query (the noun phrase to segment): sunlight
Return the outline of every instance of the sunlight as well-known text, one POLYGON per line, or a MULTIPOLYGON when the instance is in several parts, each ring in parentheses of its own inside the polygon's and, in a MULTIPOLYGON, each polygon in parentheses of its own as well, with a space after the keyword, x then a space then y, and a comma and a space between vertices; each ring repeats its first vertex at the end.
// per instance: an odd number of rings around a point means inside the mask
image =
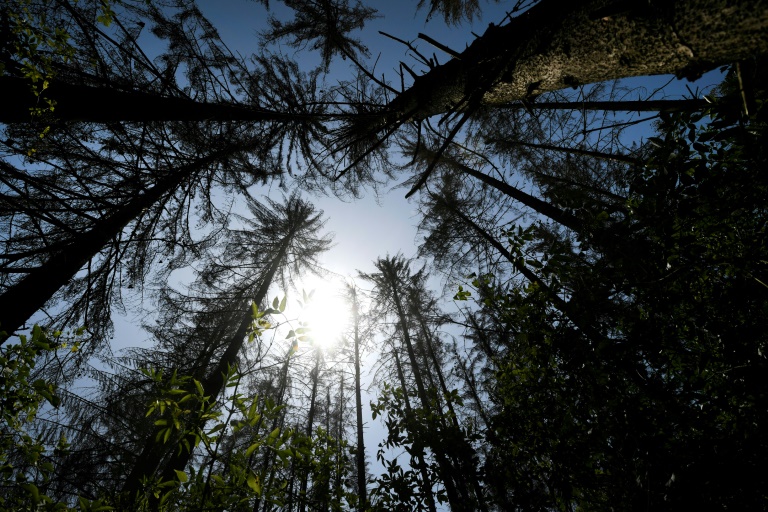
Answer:
POLYGON ((302 283, 304 290, 296 297, 303 307, 298 313, 298 320, 311 330, 308 331, 313 343, 323 347, 327 347, 335 343, 347 327, 349 319, 349 312, 342 295, 342 288, 339 283, 311 276, 305 279, 302 283))

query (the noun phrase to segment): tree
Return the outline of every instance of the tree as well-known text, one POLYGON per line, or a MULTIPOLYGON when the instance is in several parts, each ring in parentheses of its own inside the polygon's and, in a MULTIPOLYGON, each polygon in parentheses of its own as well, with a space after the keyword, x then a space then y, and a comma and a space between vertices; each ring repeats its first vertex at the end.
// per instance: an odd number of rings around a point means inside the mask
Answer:
MULTIPOLYGON (((416 387, 415 395, 419 400, 421 407, 419 412, 412 411, 407 414, 405 422, 413 429, 420 421, 419 415, 425 416, 427 423, 435 422, 431 425, 419 425, 419 429, 411 432, 413 445, 428 447, 434 455, 437 462, 437 474, 444 485, 449 505, 455 510, 461 510, 467 507, 481 510, 485 507, 477 484, 473 489, 462 479, 457 478, 461 471, 462 457, 452 460, 454 454, 451 448, 442 444, 442 437, 446 431, 445 418, 437 403, 430 398, 437 390, 428 393, 427 381, 431 371, 439 371, 429 368, 429 359, 423 347, 424 340, 411 335, 412 325, 408 311, 407 302, 411 290, 410 279, 409 262, 401 257, 397 257, 380 259, 374 264, 381 273, 373 274, 361 274, 362 277, 374 283, 376 287, 376 302, 381 311, 392 316, 395 320, 396 329, 406 350, 408 367, 416 387), (437 428, 440 435, 434 436, 430 430, 437 428)), ((403 365, 395 354, 398 371, 402 381, 403 365)), ((402 391, 407 397, 408 388, 404 387, 402 391)))
MULTIPOLYGON (((76 58, 54 53, 50 65, 57 77, 46 80, 53 101, 61 94, 89 95, 89 101, 99 97, 117 104, 108 118, 103 115, 110 110, 98 107, 103 125, 53 123, 45 128, 42 140, 35 126, 8 126, 5 150, 31 160, 26 171, 2 162, 9 179, 3 179, 4 220, 9 224, 8 266, 3 269, 6 283, 14 287, 5 292, 3 324, 9 336, 56 293, 72 301, 72 308, 56 319, 58 325, 92 320, 95 329, 109 329, 108 306, 118 304, 122 280, 130 287, 141 286, 158 254, 183 265, 180 253, 204 249, 189 233, 189 213, 193 206, 216 233, 225 216, 210 199, 211 187, 222 186, 230 192, 282 175, 285 160, 310 149, 311 141, 326 113, 324 103, 315 101, 317 74, 301 74, 295 64, 273 58, 259 58, 255 69, 248 70, 227 51, 210 24, 194 6, 181 6, 174 19, 154 7, 127 2, 114 20, 124 41, 116 41, 98 27, 91 2, 75 4, 36 5, 29 15, 32 22, 53 19, 70 27, 76 58), (170 67, 163 72, 143 53, 136 40, 146 22, 151 22, 157 35, 169 41, 169 48, 159 59, 170 67), (184 67, 190 84, 184 92, 169 70, 184 67), (245 116, 256 125, 233 122, 234 111, 259 111, 245 116), (198 119, 196 124, 181 122, 152 123, 153 119, 198 119), (247 88, 246 99, 236 100, 233 88, 247 88), (219 75, 226 70, 236 83, 222 83, 219 75), (74 277, 88 263, 85 279, 74 277), (119 109, 125 107, 132 113, 121 118, 119 109), (22 305, 18 296, 35 297, 22 305), (213 59, 222 64, 200 65, 213 59), (261 104, 243 108, 247 102, 261 104), (132 106, 138 100, 142 108, 132 106)), ((10 55, 2 84, 19 90, 24 66, 10 55)), ((57 111, 67 114, 69 99, 59 97, 64 106, 57 111)))
MULTIPOLYGON (((252 201, 248 206, 253 219, 240 218, 246 225, 246 229, 234 231, 220 263, 215 263, 202 280, 203 287, 214 279, 220 282, 232 279, 237 293, 229 289, 226 295, 237 297, 241 309, 240 318, 226 326, 218 343, 223 351, 216 355, 217 359, 199 383, 205 394, 215 400, 221 393, 227 380, 237 365, 238 354, 248 338, 252 323, 251 306, 242 303, 263 304, 270 286, 275 282, 285 282, 305 271, 317 271, 317 258, 330 244, 329 238, 317 236, 323 225, 320 212, 316 212, 313 206, 293 194, 282 203, 269 200, 268 207, 252 201), (255 255, 251 248, 257 246, 262 249, 255 255)), ((144 479, 152 479, 165 456, 163 447, 158 445, 154 436, 150 436, 126 481, 123 491, 132 499, 141 486, 144 479)), ((192 456, 196 433, 205 426, 205 417, 189 419, 192 429, 188 432, 190 448, 171 455, 159 472, 162 480, 172 480, 175 471, 183 471, 192 456)))
MULTIPOLYGON (((603 223, 636 250, 621 257, 576 244, 561 234, 541 229, 528 244, 548 247, 539 274, 556 281, 572 303, 608 333, 603 339, 579 336, 547 311, 551 299, 539 288, 499 287, 491 281, 475 280, 484 312, 506 336, 492 339, 497 362, 495 410, 491 423, 495 437, 487 463, 508 469, 491 488, 498 499, 505 499, 523 511, 533 508, 608 508, 616 500, 629 507, 673 509, 684 503, 707 507, 719 502, 760 508, 762 482, 752 471, 753 454, 761 451, 742 422, 727 420, 745 407, 758 426, 763 394, 754 378, 764 362, 750 354, 765 344, 760 334, 744 334, 765 312, 765 288, 754 266, 762 257, 748 252, 761 245, 764 208, 757 203, 765 182, 752 174, 764 157, 764 134, 760 117, 751 119, 752 135, 713 111, 711 125, 697 125, 702 115, 680 114, 663 116, 659 137, 650 141, 645 166, 623 190, 632 211, 625 217, 606 216, 603 223), (740 475, 736 486, 722 485, 727 478, 704 469, 716 467, 740 475), (743 207, 751 212, 750 220, 733 215, 743 207)), ((471 327, 478 337, 485 335, 476 327, 471 327)))

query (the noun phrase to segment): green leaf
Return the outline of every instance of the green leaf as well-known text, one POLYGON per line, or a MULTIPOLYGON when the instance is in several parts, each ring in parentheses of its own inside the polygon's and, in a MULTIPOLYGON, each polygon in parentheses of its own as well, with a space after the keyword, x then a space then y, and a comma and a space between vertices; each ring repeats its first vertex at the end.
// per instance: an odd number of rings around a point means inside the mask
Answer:
POLYGON ((280 305, 279 298, 277 297, 275 297, 272 303, 272 307, 273 309, 278 310, 280 305))
POLYGON ((261 443, 257 442, 249 446, 245 453, 246 458, 250 457, 252 453, 260 447, 261 443))
POLYGON ((261 493, 261 485, 258 476, 251 472, 250 472, 247 478, 247 485, 256 493, 260 495, 261 493))
POLYGON ((287 295, 285 295, 280 303, 279 308, 278 308, 281 313, 285 311, 286 307, 287 297, 287 295))
POLYGON ((188 477, 185 472, 177 470, 174 470, 176 474, 176 476, 179 481, 179 482, 184 483, 188 481, 188 477))

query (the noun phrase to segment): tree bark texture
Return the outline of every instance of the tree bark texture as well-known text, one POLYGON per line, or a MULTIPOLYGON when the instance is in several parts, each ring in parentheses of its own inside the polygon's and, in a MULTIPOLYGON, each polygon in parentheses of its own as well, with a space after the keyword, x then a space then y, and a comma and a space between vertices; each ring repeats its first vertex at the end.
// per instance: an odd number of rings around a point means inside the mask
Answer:
POLYGON ((502 27, 492 25, 459 56, 415 79, 413 85, 388 103, 376 129, 411 120, 419 120, 472 105, 497 106, 555 90, 624 77, 670 74, 692 79, 717 66, 768 52, 768 4, 763 0, 648 0, 634 2, 626 0, 543 0, 532 8, 502 27))

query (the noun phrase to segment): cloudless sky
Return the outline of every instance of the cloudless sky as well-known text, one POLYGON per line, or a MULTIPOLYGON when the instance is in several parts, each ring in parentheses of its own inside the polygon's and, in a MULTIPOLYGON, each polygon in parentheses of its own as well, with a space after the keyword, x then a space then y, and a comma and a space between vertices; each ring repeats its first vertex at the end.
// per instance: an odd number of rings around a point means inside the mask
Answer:
MULTIPOLYGON (((334 197, 312 197, 313 201, 328 219, 326 229, 335 234, 335 246, 322 258, 323 266, 341 278, 357 275, 357 271, 374 272, 372 262, 378 257, 401 252, 407 257, 415 256, 416 218, 415 206, 404 199, 406 189, 398 188, 384 192, 377 198, 370 192, 361 200, 344 202, 334 197)), ((475 38, 471 33, 483 34, 489 22, 500 23, 514 2, 499 4, 484 4, 484 16, 471 24, 465 22, 459 27, 446 27, 439 14, 427 23, 425 10, 416 11, 417 1, 398 0, 378 1, 369 3, 379 11, 380 17, 368 23, 363 30, 353 33, 370 49, 369 68, 378 59, 375 70, 378 77, 383 73, 395 88, 399 88, 398 61, 402 60, 418 73, 426 70, 410 56, 406 47, 379 34, 379 30, 412 42, 426 55, 436 54, 441 63, 448 60, 447 56, 424 41, 416 40, 420 31, 459 52, 475 38)), ((232 50, 246 58, 251 54, 260 52, 257 33, 266 26, 268 12, 262 4, 247 0, 204 0, 198 3, 202 11, 218 30, 222 39, 232 50)), ((136 330, 131 321, 116 319, 116 346, 135 346, 149 336, 136 330)), ((329 86, 354 74, 353 64, 337 59, 327 80, 329 86)), ((283 54, 295 57, 304 70, 308 71, 319 63, 318 57, 283 45, 283 54)), ((367 435, 368 452, 374 473, 378 472, 372 454, 385 433, 379 427, 370 429, 367 435)), ((313 278, 303 285, 308 289, 317 287, 316 300, 322 300, 335 292, 313 278)), ((284 192, 274 185, 254 192, 257 197, 267 194, 277 200, 284 192)), ((631 82, 648 87, 649 91, 666 80, 643 78, 631 82)), ((271 11, 284 19, 288 11, 280 2, 272 2, 271 11)), ((674 85, 675 94, 683 94, 686 88, 681 81, 674 85)), ((370 426, 370 410, 365 414, 370 426)), ((289 301, 289 309, 294 306, 295 301, 289 301)), ((369 284, 357 281, 365 288, 369 284)), ((708 83, 716 80, 710 77, 708 83)), ((374 398, 370 396, 364 402, 374 398)))

